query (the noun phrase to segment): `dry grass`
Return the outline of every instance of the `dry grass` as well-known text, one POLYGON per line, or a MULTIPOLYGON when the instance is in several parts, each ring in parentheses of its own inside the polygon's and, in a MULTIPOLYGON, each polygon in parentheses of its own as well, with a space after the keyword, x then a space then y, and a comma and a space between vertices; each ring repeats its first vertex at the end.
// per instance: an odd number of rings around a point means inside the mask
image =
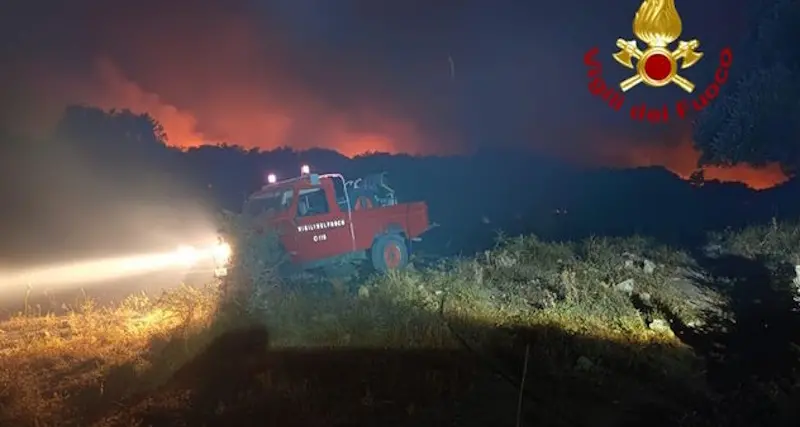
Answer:
POLYGON ((731 230, 721 233, 717 233, 711 236, 711 242, 727 252, 753 259, 760 257, 769 257, 796 265, 800 265, 800 223, 794 222, 779 222, 774 219, 768 224, 749 227, 743 230, 731 230))
MULTIPOLYGON (((581 243, 549 244, 530 236, 508 240, 475 258, 453 261, 432 269, 408 271, 360 280, 356 285, 340 282, 304 285, 281 283, 270 274, 255 274, 253 256, 237 260, 241 271, 230 276, 247 292, 224 300, 218 285, 202 289, 184 288, 155 299, 135 295, 116 307, 97 308, 89 301, 67 317, 20 315, 0 325, 0 356, 4 364, 0 373, 0 421, 20 426, 89 425, 89 419, 108 426, 134 422, 117 414, 104 422, 95 420, 134 395, 152 393, 221 334, 243 324, 268 326, 270 348, 460 349, 465 340, 479 351, 496 352, 498 348, 513 352, 518 346, 518 333, 497 331, 534 331, 537 345, 533 358, 544 373, 569 383, 577 371, 615 387, 629 387, 628 393, 641 393, 645 383, 656 378, 682 393, 702 392, 702 363, 671 331, 651 329, 648 322, 669 312, 688 322, 702 315, 687 299, 685 290, 671 280, 691 261, 686 254, 639 239, 591 239, 581 243), (634 296, 648 295, 649 309, 636 305, 632 296, 615 288, 617 284, 632 279, 635 283, 634 296), (642 268, 643 259, 652 262, 652 271, 642 268)), ((737 239, 750 240, 747 230, 737 239)))
POLYGON ((76 409, 85 408, 85 400, 97 400, 111 402, 137 390, 130 387, 145 387, 170 375, 169 369, 158 372, 150 370, 155 360, 150 354, 154 340, 169 341, 184 339, 185 351, 171 354, 173 370, 189 359, 205 343, 187 341, 183 338, 196 335, 197 331, 209 331, 218 300, 216 291, 211 287, 201 290, 186 287, 153 300, 142 294, 130 296, 116 307, 97 307, 93 300, 87 299, 67 316, 39 316, 23 313, 0 324, 0 357, 3 361, 0 373, 0 400, 4 409, 0 420, 7 419, 39 426, 55 425, 75 414, 76 409), (130 375, 121 377, 116 369, 124 366, 131 367, 130 375), (138 375, 145 372, 151 375, 163 375, 163 378, 145 378, 138 375))

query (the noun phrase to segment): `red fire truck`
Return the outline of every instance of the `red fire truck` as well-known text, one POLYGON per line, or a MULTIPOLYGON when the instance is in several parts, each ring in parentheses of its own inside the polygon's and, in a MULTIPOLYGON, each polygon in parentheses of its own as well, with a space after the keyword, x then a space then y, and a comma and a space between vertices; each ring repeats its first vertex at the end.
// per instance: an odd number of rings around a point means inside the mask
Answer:
POLYGON ((408 264, 412 242, 419 241, 421 235, 430 229, 427 204, 423 202, 398 203, 392 188, 387 185, 384 172, 349 182, 340 174, 311 174, 308 166, 302 166, 300 177, 279 181, 273 173, 268 176, 268 184, 247 199, 242 212, 260 227, 277 231, 283 248, 288 252, 292 265, 301 269, 310 269, 368 259, 376 271, 384 272, 402 268, 408 264))

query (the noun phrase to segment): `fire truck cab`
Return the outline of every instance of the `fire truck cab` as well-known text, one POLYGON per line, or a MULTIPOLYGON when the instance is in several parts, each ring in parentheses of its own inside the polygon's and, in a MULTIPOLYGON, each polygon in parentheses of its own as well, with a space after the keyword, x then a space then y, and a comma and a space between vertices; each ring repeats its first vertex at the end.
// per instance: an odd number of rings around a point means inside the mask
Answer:
POLYGON ((302 166, 300 177, 279 181, 270 173, 268 183, 248 198, 242 212, 261 229, 267 228, 277 232, 283 247, 289 254, 292 265, 304 269, 324 267, 332 263, 365 260, 370 260, 374 269, 383 272, 402 268, 408 264, 412 242, 420 240, 420 236, 430 228, 427 205, 423 202, 398 203, 394 191, 385 183, 385 172, 349 182, 340 174, 312 174, 307 166, 302 166))

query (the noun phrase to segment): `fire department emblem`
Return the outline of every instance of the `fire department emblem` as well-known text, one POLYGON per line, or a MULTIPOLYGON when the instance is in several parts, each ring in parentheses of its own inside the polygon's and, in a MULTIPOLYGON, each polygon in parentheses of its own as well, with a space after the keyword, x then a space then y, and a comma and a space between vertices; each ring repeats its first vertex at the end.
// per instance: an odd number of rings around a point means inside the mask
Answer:
POLYGON ((616 46, 621 50, 612 56, 620 64, 628 68, 636 70, 636 74, 620 82, 620 89, 625 92, 642 83, 652 87, 662 87, 672 83, 689 93, 694 91, 695 85, 690 81, 678 73, 678 65, 680 61, 680 69, 686 69, 697 63, 704 54, 697 51, 700 44, 698 40, 678 41, 677 46, 673 51, 668 47, 679 38, 682 32, 682 22, 675 6, 675 0, 644 0, 636 14, 633 21, 633 33, 645 46, 643 50, 638 47, 637 40, 617 39, 616 46), (634 68, 634 58, 636 63, 634 68))

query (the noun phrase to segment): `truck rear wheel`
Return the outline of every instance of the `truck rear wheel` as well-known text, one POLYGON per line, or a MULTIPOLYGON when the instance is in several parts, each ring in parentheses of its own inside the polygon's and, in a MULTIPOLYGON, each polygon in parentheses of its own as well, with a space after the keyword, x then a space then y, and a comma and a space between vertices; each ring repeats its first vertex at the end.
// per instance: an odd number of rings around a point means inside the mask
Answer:
POLYGON ((383 273, 404 268, 408 264, 409 258, 408 248, 405 240, 402 236, 395 234, 388 234, 378 238, 372 246, 371 256, 373 267, 378 271, 383 273))

